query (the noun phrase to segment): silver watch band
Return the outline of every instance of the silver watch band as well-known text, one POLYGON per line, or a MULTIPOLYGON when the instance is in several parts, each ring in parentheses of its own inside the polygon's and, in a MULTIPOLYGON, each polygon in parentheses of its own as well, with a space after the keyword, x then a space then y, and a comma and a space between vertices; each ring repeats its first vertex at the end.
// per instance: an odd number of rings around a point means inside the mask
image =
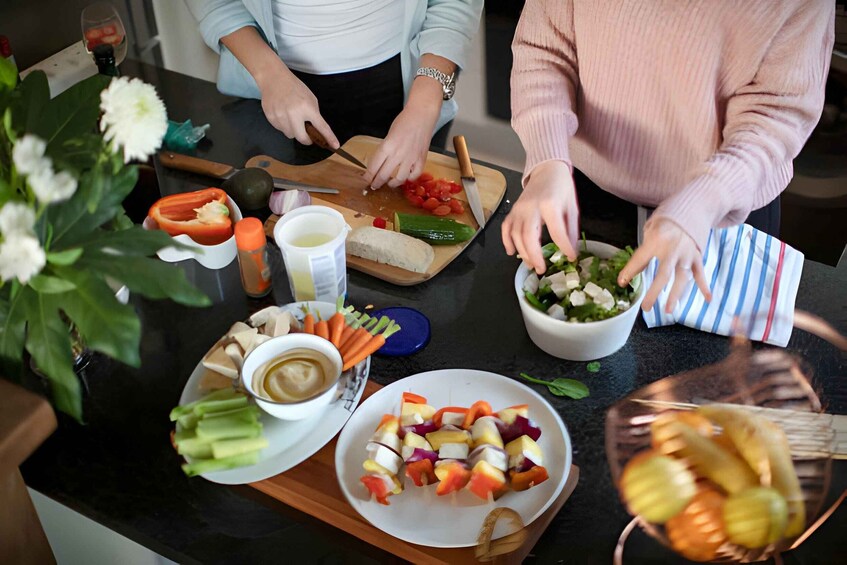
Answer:
POLYGON ((444 100, 450 100, 453 96, 455 92, 456 73, 448 75, 433 67, 420 67, 416 73, 416 77, 423 76, 431 78, 439 82, 442 86, 444 100))

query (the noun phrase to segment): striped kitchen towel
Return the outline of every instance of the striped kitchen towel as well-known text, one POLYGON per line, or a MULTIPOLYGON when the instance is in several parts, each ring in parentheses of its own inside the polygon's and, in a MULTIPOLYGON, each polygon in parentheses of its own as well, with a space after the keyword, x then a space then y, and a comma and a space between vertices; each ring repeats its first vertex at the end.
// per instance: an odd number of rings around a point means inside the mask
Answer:
MULTIPOLYGON (((644 320, 650 328, 678 323, 694 328, 723 335, 742 333, 751 339, 785 347, 790 337, 793 327, 794 306, 802 271, 804 258, 803 254, 777 239, 746 224, 712 230, 703 257, 705 275, 712 293, 712 300, 708 304, 692 279, 673 312, 669 314, 665 312, 665 306, 673 280, 666 286, 652 309, 643 313, 644 320)), ((648 286, 655 276, 658 263, 655 257, 644 272, 644 282, 648 286)))

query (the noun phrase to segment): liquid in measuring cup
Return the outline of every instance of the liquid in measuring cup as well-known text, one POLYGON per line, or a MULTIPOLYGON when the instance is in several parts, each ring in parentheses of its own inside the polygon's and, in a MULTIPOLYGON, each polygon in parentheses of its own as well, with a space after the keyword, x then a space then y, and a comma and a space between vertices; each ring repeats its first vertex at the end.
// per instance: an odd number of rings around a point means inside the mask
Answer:
POLYGON ((334 237, 330 235, 317 233, 315 234, 307 234, 299 237, 292 240, 291 245, 304 248, 315 247, 328 243, 334 239, 334 237))

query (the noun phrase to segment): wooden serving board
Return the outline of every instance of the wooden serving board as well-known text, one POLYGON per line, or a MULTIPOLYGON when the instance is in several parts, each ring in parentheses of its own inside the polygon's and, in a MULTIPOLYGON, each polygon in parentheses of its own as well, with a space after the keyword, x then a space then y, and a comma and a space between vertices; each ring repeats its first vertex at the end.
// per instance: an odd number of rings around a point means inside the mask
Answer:
MULTIPOLYGON (((477 563, 474 547, 458 548, 435 548, 412 544, 396 538, 374 527, 351 507, 341 490, 335 470, 336 437, 313 456, 290 470, 260 482, 250 483, 252 487, 284 503, 403 559, 418 564, 431 564, 436 565, 477 563)), ((526 540, 519 548, 510 553, 498 556, 489 563, 518 564, 524 560, 552 520, 556 516, 575 488, 579 478, 579 467, 572 466, 568 479, 560 495, 547 511, 525 528, 526 540)), ((362 396, 363 401, 382 387, 373 381, 368 381, 362 396)))
MULTIPOLYGON (((371 225, 375 217, 386 218, 391 226, 394 212, 409 213, 427 213, 409 204, 400 188, 392 189, 387 186, 375 191, 370 190, 368 184, 362 177, 363 170, 334 154, 321 162, 303 166, 289 165, 263 155, 252 157, 245 166, 265 168, 272 176, 341 190, 338 195, 312 194, 312 198, 316 203, 329 206, 341 212, 352 228, 371 225)), ((473 239, 456 245, 434 246, 435 254, 434 261, 426 273, 418 273, 348 255, 347 264, 352 268, 397 285, 410 286, 426 281, 437 274, 456 258, 473 239)), ((504 197, 507 182, 501 172, 474 163, 474 170, 486 219, 490 218, 504 197)), ((454 157, 430 152, 424 170, 437 178, 446 178, 461 184, 461 176, 458 163, 454 157)), ((343 145, 344 149, 365 163, 383 140, 367 136, 355 136, 343 145)), ((461 192, 452 196, 465 202, 465 214, 448 216, 479 230, 470 210, 465 193, 461 192)), ((270 238, 278 216, 272 215, 264 225, 270 238)))

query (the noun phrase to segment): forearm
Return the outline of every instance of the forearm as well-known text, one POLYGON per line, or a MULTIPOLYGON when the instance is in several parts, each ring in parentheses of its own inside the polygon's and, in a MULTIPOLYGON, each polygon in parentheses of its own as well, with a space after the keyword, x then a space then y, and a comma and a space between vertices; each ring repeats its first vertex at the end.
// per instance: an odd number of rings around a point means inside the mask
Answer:
POLYGON ((269 45, 264 41, 254 26, 245 26, 221 38, 221 42, 238 60, 248 71, 261 89, 270 79, 291 76, 291 72, 269 45))
MULTIPOLYGON (((443 87, 437 80, 424 76, 419 76, 414 79, 407 101, 406 107, 413 110, 423 112, 431 118, 436 119, 440 113, 443 101, 443 87)), ((432 67, 447 75, 453 74, 456 70, 456 64, 446 58, 429 53, 424 53, 419 60, 419 68, 432 67)))

